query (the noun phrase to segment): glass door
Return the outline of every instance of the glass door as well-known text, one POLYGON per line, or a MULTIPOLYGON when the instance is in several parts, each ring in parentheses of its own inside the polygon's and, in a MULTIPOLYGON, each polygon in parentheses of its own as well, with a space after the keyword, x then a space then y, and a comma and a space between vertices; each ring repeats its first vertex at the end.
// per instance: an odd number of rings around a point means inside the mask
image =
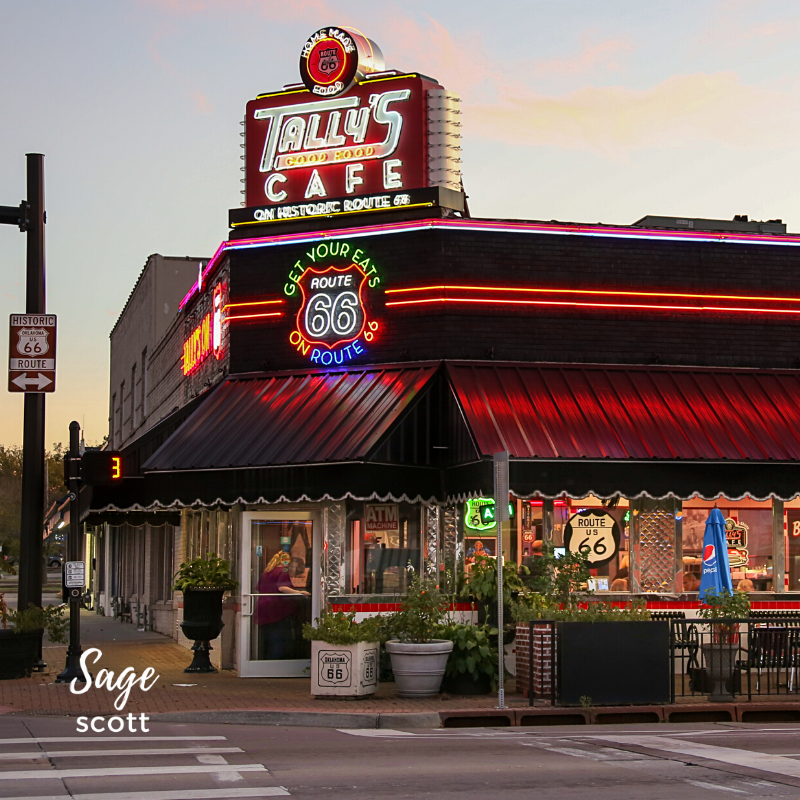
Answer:
POLYGON ((242 605, 240 647, 240 676, 245 677, 306 677, 310 664, 310 643, 302 639, 302 626, 319 616, 320 593, 319 554, 320 527, 317 513, 309 511, 286 512, 247 512, 243 513, 242 560, 242 605))

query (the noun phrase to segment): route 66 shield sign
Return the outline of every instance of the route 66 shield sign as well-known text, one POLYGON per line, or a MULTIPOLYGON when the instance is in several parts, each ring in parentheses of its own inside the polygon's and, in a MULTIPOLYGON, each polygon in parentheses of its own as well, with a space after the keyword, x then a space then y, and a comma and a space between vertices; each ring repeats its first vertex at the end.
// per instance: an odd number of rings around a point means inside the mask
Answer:
POLYGON ((45 328, 29 327, 19 329, 18 333, 17 352, 22 356, 35 357, 42 356, 49 351, 48 332, 45 328))
POLYGON ((607 511, 589 509, 574 514, 567 522, 564 533, 564 545, 571 552, 587 554, 589 565, 593 568, 603 565, 611 561, 619 550, 620 538, 620 530, 618 522, 607 511))

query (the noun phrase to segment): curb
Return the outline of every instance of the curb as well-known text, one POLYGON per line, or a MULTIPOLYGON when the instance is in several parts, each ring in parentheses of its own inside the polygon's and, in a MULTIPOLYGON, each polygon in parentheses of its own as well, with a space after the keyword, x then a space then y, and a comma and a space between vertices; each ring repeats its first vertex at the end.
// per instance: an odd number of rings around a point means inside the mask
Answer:
POLYGON ((393 712, 371 713, 282 711, 281 711, 213 711, 209 712, 177 712, 154 714, 149 715, 150 722, 196 723, 252 725, 320 727, 347 729, 425 728, 440 728, 442 724, 439 712, 393 712))

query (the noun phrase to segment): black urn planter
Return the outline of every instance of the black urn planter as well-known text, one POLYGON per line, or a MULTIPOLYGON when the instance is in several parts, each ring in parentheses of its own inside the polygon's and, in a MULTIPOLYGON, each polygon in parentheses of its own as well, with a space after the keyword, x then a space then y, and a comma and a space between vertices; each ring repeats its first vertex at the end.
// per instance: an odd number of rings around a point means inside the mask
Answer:
POLYGON ((445 676, 442 687, 442 691, 449 694, 464 696, 476 696, 489 694, 491 690, 491 676, 485 673, 481 673, 478 678, 473 677, 470 673, 466 672, 453 675, 445 676))
POLYGON ((15 679, 29 677, 39 659, 39 655, 43 633, 43 629, 39 629, 17 633, 11 629, 6 630, 0 630, 0 679, 15 679))
POLYGON ((183 590, 184 600, 184 615, 181 627, 185 636, 189 639, 195 640, 192 649, 194 656, 191 665, 183 671, 189 673, 214 673, 218 671, 211 664, 209 656, 211 649, 210 641, 218 637, 224 626, 222 618, 222 602, 225 589, 219 588, 188 588, 183 590))
POLYGON ((559 699, 563 705, 581 705, 581 697, 591 698, 592 705, 640 705, 669 703, 670 690, 669 623, 662 621, 619 621, 615 622, 560 622, 557 627, 557 656, 559 699))

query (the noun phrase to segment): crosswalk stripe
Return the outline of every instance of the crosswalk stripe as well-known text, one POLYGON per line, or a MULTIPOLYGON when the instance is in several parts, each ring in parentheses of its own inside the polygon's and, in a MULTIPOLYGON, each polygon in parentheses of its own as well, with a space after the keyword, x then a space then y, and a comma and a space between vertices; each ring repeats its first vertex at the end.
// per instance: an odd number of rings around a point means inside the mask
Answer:
POLYGON ((181 755, 236 753, 244 752, 240 747, 189 747, 187 748, 156 748, 138 749, 134 748, 122 750, 51 751, 13 752, 0 753, 0 760, 61 758, 73 757, 128 756, 181 755))
POLYGON ((83 736, 78 735, 70 737, 32 737, 0 739, 0 745, 50 743, 67 743, 74 744, 78 742, 126 742, 145 741, 149 742, 160 741, 226 741, 227 737, 221 735, 199 736, 105 736, 83 736))
POLYGON ((100 793, 65 795, 30 796, 6 798, 5 800, 233 800, 239 798, 259 798, 291 795, 284 787, 253 787, 251 788, 229 788, 205 790, 186 790, 100 793))
POLYGON ((0 780, 23 780, 36 779, 41 780, 92 777, 111 777, 145 775, 151 776, 159 775, 191 774, 225 772, 268 772, 262 764, 244 764, 235 765, 204 766, 200 765, 165 767, 143 767, 121 768, 32 770, 10 771, 0 771, 0 780))

